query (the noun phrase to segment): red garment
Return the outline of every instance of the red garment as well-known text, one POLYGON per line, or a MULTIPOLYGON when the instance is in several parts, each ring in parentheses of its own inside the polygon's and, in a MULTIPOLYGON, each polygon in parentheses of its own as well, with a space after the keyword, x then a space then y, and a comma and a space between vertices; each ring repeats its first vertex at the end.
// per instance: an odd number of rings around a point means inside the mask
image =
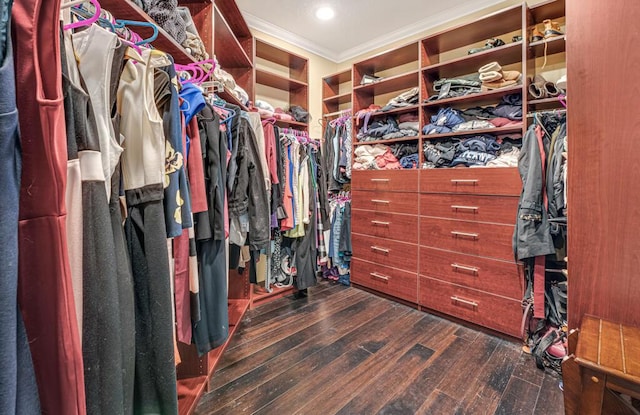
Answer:
POLYGON ((61 71, 59 33, 59 1, 37 0, 19 0, 14 3, 12 13, 14 35, 16 79, 22 151, 22 170, 19 221, 19 280, 18 299, 23 315, 34 364, 42 413, 73 415, 86 414, 83 361, 73 294, 67 248, 65 195, 67 171, 67 144, 61 82, 61 71))
MULTIPOLYGON (((287 217, 281 220, 280 227, 282 232, 293 229, 294 225, 293 208, 293 194, 291 190, 291 177, 289 173, 291 167, 291 163, 288 154, 285 158, 284 172, 285 170, 284 193, 283 207, 287 217)), ((289 147, 286 151, 287 155, 290 150, 289 147)))
POLYGON ((263 126, 265 142, 265 152, 267 160, 267 163, 270 175, 270 179, 272 184, 279 184, 278 174, 277 169, 277 153, 276 140, 274 128, 273 124, 267 121, 262 121, 263 126))
POLYGON ((191 310, 189 275, 190 270, 189 267, 189 247, 189 230, 185 229, 180 236, 173 238, 173 249, 175 273, 174 282, 175 280, 175 303, 177 330, 177 340, 186 344, 191 344, 192 335, 191 310))
MULTIPOLYGON (((197 122, 197 117, 194 116, 186 127, 186 134, 190 137, 189 152, 187 159, 186 165, 188 172, 190 191, 192 213, 206 212, 208 209, 205 187, 203 161, 201 146, 199 130, 197 122)), ((184 148, 186 148, 186 138, 183 134, 183 140, 184 148)))

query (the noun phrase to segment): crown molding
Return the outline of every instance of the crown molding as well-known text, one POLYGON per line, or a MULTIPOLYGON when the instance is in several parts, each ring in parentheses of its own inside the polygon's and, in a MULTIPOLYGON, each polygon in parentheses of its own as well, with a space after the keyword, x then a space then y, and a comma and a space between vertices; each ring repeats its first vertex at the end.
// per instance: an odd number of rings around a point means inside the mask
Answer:
POLYGON ((266 21, 250 13, 243 12, 247 24, 252 28, 306 50, 336 63, 340 63, 371 51, 402 40, 408 38, 431 28, 442 25, 464 16, 472 14, 494 5, 501 3, 504 0, 471 0, 462 5, 431 15, 427 18, 381 36, 372 39, 357 46, 341 52, 337 52, 319 45, 315 42, 291 32, 281 27, 266 21))
POLYGON ((249 27, 306 50, 338 64, 339 54, 327 48, 323 47, 312 41, 264 20, 250 13, 242 12, 243 15, 249 27))
POLYGON ((442 25, 457 19, 477 12, 494 5, 502 2, 502 0, 476 0, 467 2, 463 5, 449 9, 436 14, 431 15, 427 18, 406 26, 402 28, 372 39, 355 47, 346 50, 338 54, 336 62, 340 63, 371 51, 402 40, 423 32, 426 30, 442 25))

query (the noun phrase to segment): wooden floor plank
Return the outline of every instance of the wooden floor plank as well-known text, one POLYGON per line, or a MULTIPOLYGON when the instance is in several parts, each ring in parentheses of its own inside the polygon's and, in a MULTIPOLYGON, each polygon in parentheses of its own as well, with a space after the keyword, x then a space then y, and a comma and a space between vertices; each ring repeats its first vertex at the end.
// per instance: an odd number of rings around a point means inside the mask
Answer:
POLYGON ((383 301, 366 299, 356 303, 334 314, 326 320, 298 332, 294 335, 279 341, 265 349, 256 349, 255 353, 248 354, 230 366, 220 371, 212 378, 210 390, 215 391, 219 388, 218 394, 225 395, 227 399, 235 399, 256 386, 256 379, 266 381, 275 376, 305 357, 318 351, 355 329, 381 314, 389 310, 389 305, 383 301), (231 396, 225 391, 232 387, 236 396, 231 396))
POLYGON ((392 369, 384 372, 373 378, 371 378, 370 387, 368 387, 350 401, 338 413, 339 415, 362 414, 372 414, 377 412, 386 403, 381 399, 372 400, 370 396, 390 396, 402 390, 413 381, 414 378, 427 363, 430 357, 434 354, 433 350, 419 344, 415 344, 397 361, 392 369))
POLYGON ((512 376, 501 399, 500 403, 495 412, 496 415, 521 415, 525 414, 529 415, 534 414, 535 402, 540 391, 540 387, 514 376, 512 376))
POLYGON ((522 352, 519 346, 506 341, 500 343, 472 384, 464 398, 461 406, 466 414, 493 414, 497 407, 509 381, 516 365, 522 352))
POLYGON ((563 408, 564 401, 563 400, 563 393, 559 386, 560 378, 553 374, 547 373, 544 378, 541 388, 541 390, 536 403, 534 414, 559 415, 564 413, 563 408))
POLYGON ((458 413, 460 405, 460 401, 439 390, 435 390, 429 397, 421 407, 417 410, 416 414, 432 415, 433 414, 454 414, 458 413))
POLYGON ((559 414, 563 412, 562 395, 558 387, 558 379, 537 369, 532 358, 522 353, 519 345, 353 288, 323 282, 309 290, 309 299, 294 300, 291 296, 279 299, 248 312, 240 327, 242 333, 232 339, 233 348, 223 355, 224 366, 213 375, 210 391, 203 396, 195 414, 228 414, 291 415, 371 414, 375 413, 392 415, 415 414, 559 414))
POLYGON ((252 413, 266 405, 279 396, 286 392, 307 376, 312 376, 314 371, 330 363, 341 355, 359 347, 363 343, 370 340, 383 341, 391 337, 405 325, 415 323, 419 318, 404 307, 394 306, 383 313, 375 317, 323 348, 305 357, 283 372, 261 384, 249 393, 242 395, 223 405, 219 401, 213 414, 246 413, 252 413))
POLYGON ((338 411, 357 394, 367 389, 370 383, 369 379, 380 373, 384 373, 394 367, 399 357, 421 339, 437 337, 440 332, 445 331, 449 323, 435 316, 428 315, 404 333, 397 334, 389 344, 372 358, 368 360, 349 373, 341 374, 339 381, 325 386, 322 394, 316 396, 300 406, 294 414, 332 414, 338 411), (332 397, 328 401, 327 396, 332 397))

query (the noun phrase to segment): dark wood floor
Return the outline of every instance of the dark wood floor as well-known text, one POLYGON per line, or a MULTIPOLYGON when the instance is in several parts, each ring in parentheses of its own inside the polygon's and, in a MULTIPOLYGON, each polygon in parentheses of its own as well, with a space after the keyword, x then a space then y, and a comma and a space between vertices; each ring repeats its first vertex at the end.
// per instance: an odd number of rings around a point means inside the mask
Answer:
POLYGON ((266 304, 248 312, 224 355, 217 371, 213 376, 210 390, 200 401, 197 414, 457 414, 537 414, 550 415, 563 413, 562 396, 556 377, 538 370, 530 357, 522 353, 519 345, 376 296, 360 290, 323 282, 309 290, 309 298, 298 300, 288 297, 266 304))

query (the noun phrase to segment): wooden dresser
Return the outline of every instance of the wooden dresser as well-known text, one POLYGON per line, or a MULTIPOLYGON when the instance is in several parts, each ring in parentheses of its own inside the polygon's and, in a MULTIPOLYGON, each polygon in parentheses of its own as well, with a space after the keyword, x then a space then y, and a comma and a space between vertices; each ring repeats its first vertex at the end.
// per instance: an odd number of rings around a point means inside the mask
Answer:
POLYGON ((436 169, 421 171, 420 185, 419 300, 420 305, 514 336, 518 336, 521 317, 522 281, 513 257, 511 244, 521 185, 517 168, 477 168, 473 169, 436 169))
POLYGON ((413 303, 418 303, 417 292, 418 249, 419 236, 418 205, 419 201, 418 170, 408 171, 354 171, 352 177, 352 232, 353 256, 351 266, 351 282, 413 303))

